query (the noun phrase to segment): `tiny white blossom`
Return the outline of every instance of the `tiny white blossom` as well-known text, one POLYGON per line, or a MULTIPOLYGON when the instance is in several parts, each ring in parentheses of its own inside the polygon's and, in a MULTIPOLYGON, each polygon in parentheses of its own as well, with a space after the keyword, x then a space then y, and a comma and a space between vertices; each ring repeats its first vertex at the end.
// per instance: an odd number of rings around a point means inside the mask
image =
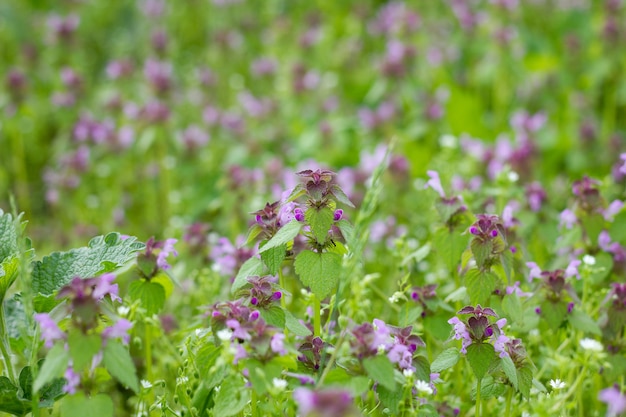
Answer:
POLYGON ((448 134, 444 134, 446 135, 441 136, 439 140, 440 146, 447 148, 456 148, 457 146, 457 140, 455 136, 448 134))
POLYGON ((413 370, 409 369, 404 369, 403 371, 403 375, 407 378, 411 378, 413 376, 414 372, 413 370))
POLYGON ((184 376, 180 376, 182 377, 177 377, 176 381, 177 385, 179 385, 186 384, 188 381, 188 377, 184 376))
POLYGON ((143 379, 141 380, 141 384, 144 389, 148 389, 152 387, 152 385, 150 381, 143 379))
POLYGON ((433 390, 429 383, 426 382, 421 380, 417 380, 415 386, 418 392, 429 395, 433 395, 433 390))
POLYGON ((566 383, 561 380, 557 378, 556 380, 550 380, 549 384, 553 389, 558 390, 564 388, 566 385, 566 383))
POLYGON ((406 298, 404 294, 404 293, 397 291, 390 297, 389 298, 389 302, 393 303, 397 303, 400 299, 402 299, 406 298))
POLYGON ((380 344, 377 348, 378 355, 379 354, 384 354, 386 352, 386 348, 384 344, 380 344))
POLYGON ((130 311, 130 307, 123 306, 119 306, 117 309, 117 313, 121 316, 123 317, 127 316, 130 311))
POLYGON ((595 265, 596 261, 595 257, 594 257, 590 255, 584 255, 582 259, 583 263, 590 266, 595 265))
POLYGON ((604 348, 601 342, 598 341, 593 339, 587 338, 585 338, 580 340, 580 345, 583 349, 595 352, 602 352, 604 348))
POLYGON ((272 383, 273 381, 273 386, 279 391, 284 391, 287 386, 287 381, 283 379, 277 378, 273 378, 272 383))
POLYGON ((225 328, 226 329, 219 330, 216 334, 217 337, 222 341, 226 341, 231 340, 233 332, 229 329, 225 328))
POLYGON ((513 183, 518 181, 519 179, 519 175, 518 173, 514 171, 510 171, 507 176, 508 176, 509 181, 513 183))

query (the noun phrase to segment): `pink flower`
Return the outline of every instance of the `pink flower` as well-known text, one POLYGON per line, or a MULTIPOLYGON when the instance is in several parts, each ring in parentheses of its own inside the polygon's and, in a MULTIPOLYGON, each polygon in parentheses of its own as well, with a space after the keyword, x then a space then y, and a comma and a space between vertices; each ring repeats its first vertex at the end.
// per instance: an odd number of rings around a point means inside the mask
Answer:
POLYGON ((526 265, 529 269, 530 267, 530 272, 528 278, 529 283, 531 281, 535 278, 540 278, 542 270, 538 266, 536 263, 532 262, 527 262, 526 265))
POLYGON ((41 331, 41 339, 45 341, 45 345, 47 348, 51 348, 55 340, 60 340, 65 338, 65 334, 57 325, 47 313, 42 313, 38 314, 35 314, 34 319, 39 323, 41 331))
POLYGON ((129 343, 130 336, 127 331, 133 327, 133 323, 125 319, 120 319, 112 326, 105 328, 102 333, 103 338, 108 339, 117 338, 121 338, 125 344, 129 343))
POLYGON ((440 196, 441 198, 445 198, 445 193, 442 187, 440 179, 438 172, 433 170, 428 170, 427 174, 430 178, 427 182, 425 186, 425 189, 429 187, 436 191, 440 196))

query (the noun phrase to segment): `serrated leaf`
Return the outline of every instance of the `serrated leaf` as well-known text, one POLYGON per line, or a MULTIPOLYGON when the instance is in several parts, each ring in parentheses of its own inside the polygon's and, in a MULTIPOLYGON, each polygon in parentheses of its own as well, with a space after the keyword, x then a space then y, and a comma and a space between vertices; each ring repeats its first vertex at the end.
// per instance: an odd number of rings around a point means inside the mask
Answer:
POLYGON ((0 411, 19 416, 23 416, 30 411, 30 402, 18 399, 18 393, 19 389, 5 376, 0 376, 0 411))
POLYGON ((506 277, 507 281, 509 284, 513 282, 513 253, 509 250, 504 250, 500 255, 500 261, 501 265, 506 277))
POLYGON ((45 360, 36 377, 33 387, 33 392, 38 392, 46 384, 63 375, 68 365, 70 357, 69 352, 65 350, 63 344, 57 342, 51 349, 46 356, 45 360))
POLYGON ((247 278, 253 276, 262 276, 265 269, 265 265, 262 260, 256 257, 252 257, 245 261, 242 265, 239 270, 231 287, 231 293, 234 293, 244 286, 248 283, 247 278))
POLYGON ((444 260, 449 271, 456 271, 463 253, 467 247, 468 243, 468 235, 463 235, 455 231, 451 232, 446 228, 441 228, 434 234, 434 244, 439 258, 444 260))
POLYGON ((139 392, 139 383, 134 363, 127 348, 121 343, 115 340, 108 340, 104 349, 103 362, 105 367, 109 373, 124 385, 128 387, 136 393, 139 392))
POLYGON ((10 213, 4 213, 0 208, 0 262, 3 262, 7 257, 19 255, 19 250, 17 238, 18 238, 17 231, 15 227, 15 223, 13 217, 10 213))
POLYGON ((14 282, 17 277, 18 268, 19 264, 19 257, 11 255, 3 260, 0 264, 0 304, 4 299, 6 292, 14 282))
POLYGON ((61 403, 60 412, 61 410, 61 417, 82 417, 86 416, 95 417, 112 417, 114 413, 114 407, 112 399, 108 396, 104 394, 99 394, 91 397, 87 397, 81 392, 74 395, 65 397, 61 403))
POLYGON ((409 264, 412 260, 413 262, 418 263, 425 259, 431 251, 431 246, 428 242, 424 245, 419 247, 419 248, 408 255, 403 259, 401 265, 405 266, 409 264))
POLYGON ((79 373, 89 365, 91 365, 93 357, 102 349, 102 340, 99 334, 93 334, 85 335, 79 330, 74 330, 69 333, 67 342, 69 346, 69 352, 73 363, 73 367, 76 372, 79 373))
POLYGON ((354 238, 354 227, 350 222, 345 219, 340 219, 336 224, 336 225, 340 230, 347 244, 350 245, 354 238))
POLYGON ((518 390, 518 383, 517 370, 511 358, 508 355, 501 358, 502 368, 504 372, 515 389, 518 390))
POLYGON ((310 207, 305 213, 305 221, 310 226, 311 232, 318 244, 322 245, 327 241, 328 233, 334 221, 334 211, 329 207, 322 207, 318 209, 314 207, 310 207))
POLYGON ((384 406, 390 410, 392 415, 397 415, 399 411, 399 406, 402 400, 403 396, 402 390, 388 389, 383 385, 379 385, 376 390, 379 398, 381 402, 384 406))
POLYGON ((306 190, 303 184, 299 184, 294 187, 294 188, 288 197, 284 202, 285 203, 282 204, 291 202, 306 194, 306 190))
POLYGON ((273 361, 263 364, 259 361, 255 359, 246 360, 245 365, 248 370, 249 379, 256 393, 260 395, 265 395, 271 387, 274 378, 280 378, 282 371, 282 366, 273 361))
POLYGON ((288 245, 284 244, 265 251, 260 252, 261 259, 267 267, 271 275, 277 275, 281 267, 282 263, 286 256, 287 246, 288 245))
POLYGON ((312 291, 320 299, 324 298, 336 289, 341 271, 341 262, 342 258, 338 254, 329 252, 323 253, 318 253, 308 250, 304 250, 297 255, 294 264, 295 270, 304 285, 310 287, 312 291))
POLYGON ((158 313, 163 307, 165 303, 165 290, 161 284, 143 279, 139 279, 131 283, 129 287, 129 294, 132 299, 141 301, 141 306, 146 309, 147 315, 152 315, 158 313))
MULTIPOLYGON (((280 228, 272 238, 258 250, 262 253, 269 250, 286 244, 294 240, 294 239, 298 234, 303 226, 303 224, 295 220, 292 220, 280 228)), ((311 210, 307 210, 307 212, 311 210)))
POLYGON ((353 208, 355 207, 348 197, 344 192, 337 184, 331 186, 331 193, 336 197, 337 201, 348 206, 353 208))
POLYGON ((465 275, 465 282, 468 294, 470 298, 470 303, 474 305, 479 304, 486 305, 491 295, 496 288, 496 284, 498 279, 493 273, 486 271, 482 271, 478 269, 472 269, 465 275))
POLYGON ((458 361, 460 357, 460 351, 456 348, 452 347, 447 349, 440 353, 430 365, 432 372, 438 373, 446 369, 452 368, 458 361))
POLYGON ((477 265, 479 268, 483 268, 490 257, 492 253, 493 247, 493 242, 490 240, 485 240, 485 241, 475 238, 471 240, 470 246, 471 250, 477 265))
POLYGON ((242 246, 250 245, 258 236, 263 230, 263 229, 259 224, 255 223, 254 225, 250 227, 247 234, 246 239, 242 246))
POLYGON ((529 398, 533 380, 532 369, 528 366, 524 366, 517 370, 519 390, 524 397, 529 398))
POLYGON ((377 355, 377 356, 365 358, 362 363, 369 377, 391 391, 395 391, 397 386, 394 375, 394 366, 386 355, 377 355))
POLYGON ((565 319, 567 314, 567 305, 561 301, 557 301, 553 302, 549 300, 545 300, 541 305, 541 319, 545 320, 548 323, 552 330, 555 330, 559 328, 565 319))
MULTIPOLYGON (((39 392, 39 400, 38 407, 43 408, 52 407, 57 399, 65 395, 63 388, 66 382, 64 378, 57 378, 43 386, 39 392)), ((19 384, 21 389, 21 393, 24 399, 31 402, 33 390, 33 378, 30 366, 26 366, 21 371, 19 377, 19 384)), ((43 363, 43 359, 39 362, 43 363)), ((18 397, 20 394, 18 391, 18 397)))
POLYGON ((267 324, 283 329, 285 326, 286 321, 285 312, 281 307, 277 306, 273 306, 268 309, 261 309, 259 310, 261 317, 265 320, 267 324))
POLYGON ((591 333, 598 336, 602 336, 602 332, 598 324, 582 310, 578 308, 574 308, 574 309, 568 316, 568 320, 572 327, 585 333, 591 333))
POLYGON ((482 379, 489 369, 496 356, 494 348, 491 344, 485 343, 473 343, 467 347, 467 352, 466 356, 477 379, 482 379))
POLYGON ((216 416, 222 416, 227 417, 235 415, 242 411, 250 400, 250 393, 248 389, 245 389, 245 381, 238 375, 231 375, 222 382, 221 387, 215 396, 215 405, 213 409, 213 414, 216 416))
POLYGON ((514 293, 504 295, 502 302, 502 307, 507 317, 511 319, 512 322, 519 324, 523 322, 523 311, 521 301, 518 295, 514 293))
MULTIPOLYGON (((499 397, 505 393, 505 386, 499 382, 489 375, 482 379, 481 384, 481 398, 484 400, 495 397, 499 397)), ((475 401, 476 397, 476 385, 474 385, 472 389, 472 400, 475 401)))
POLYGON ((86 247, 74 249, 67 252, 55 252, 33 263, 32 280, 33 290, 44 295, 49 295, 67 284, 75 277, 85 278, 94 277, 111 268, 111 262, 119 268, 136 258, 136 253, 145 247, 144 243, 137 242, 133 236, 122 240, 118 233, 110 233, 110 234, 93 238, 86 247))
POLYGON ((426 381, 430 381, 431 368, 428 360, 425 356, 420 355, 413 357, 413 364, 415 368, 415 378, 419 380, 426 381))
POLYGON ((289 310, 284 310, 285 316, 285 325, 288 330, 297 336, 304 337, 310 336, 312 334, 311 330, 304 325, 296 318, 293 315, 289 310))

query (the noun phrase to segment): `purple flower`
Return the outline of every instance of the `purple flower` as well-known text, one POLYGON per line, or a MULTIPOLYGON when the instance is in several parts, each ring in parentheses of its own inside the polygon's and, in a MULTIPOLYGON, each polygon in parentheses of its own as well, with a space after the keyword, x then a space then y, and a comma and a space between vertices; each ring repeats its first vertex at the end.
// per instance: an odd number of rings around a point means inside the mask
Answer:
POLYGON ((529 276, 528 277, 528 281, 530 282, 535 278, 541 278, 541 275, 542 271, 536 263, 532 262, 527 262, 526 265, 530 270, 529 276))
POLYGON ((170 266, 165 259, 171 254, 174 256, 178 256, 178 252, 174 249, 174 245, 177 241, 177 239, 170 238, 165 240, 163 244, 162 248, 157 257, 157 264, 160 268, 165 270, 170 268, 170 266))
POLYGON ((70 365, 66 370, 64 374, 65 380, 66 378, 66 383, 63 388, 63 392, 70 394, 76 394, 76 389, 80 383, 80 375, 74 371, 70 365))
POLYGON ((427 174, 430 178, 427 182, 425 186, 425 188, 431 188, 438 193, 441 198, 445 198, 445 193, 442 187, 440 179, 438 172, 433 170, 428 170, 427 174))
POLYGON ((560 217, 560 221, 559 225, 561 226, 565 226, 567 229, 571 229, 577 221, 577 218, 575 214, 571 210, 567 209, 566 209, 561 212, 560 217))
POLYGON ((233 338, 235 338, 245 340, 250 340, 252 336, 248 333, 247 329, 243 328, 239 322, 240 321, 238 321, 234 319, 230 319, 226 321, 226 325, 231 328, 232 331, 233 329, 233 338))
POLYGON ((285 336, 283 333, 275 333, 272 337, 270 341, 270 347, 272 351, 280 355, 285 355, 288 353, 284 346, 284 342, 285 336))
POLYGON ((125 344, 129 344, 130 336, 127 331, 133 327, 133 323, 125 319, 120 319, 112 326, 105 328, 102 333, 103 338, 108 339, 117 338, 121 338, 125 344))
POLYGON ((603 213, 605 220, 611 222, 613 221, 615 216, 621 211, 625 203, 619 200, 614 200, 609 206, 603 213))
POLYGON ((447 321, 454 326, 454 334, 455 332, 454 338, 457 340, 462 340, 462 347, 460 351, 464 354, 467 352, 467 348, 472 342, 470 334, 466 327, 465 323, 461 321, 458 317, 454 317, 447 321))
POLYGON ((570 277, 575 276, 579 279, 581 278, 579 273, 578 268, 582 261, 578 260, 572 260, 567 267, 565 271, 565 276, 566 278, 570 277))
POLYGON ((338 221, 342 219, 343 214, 343 210, 342 209, 338 209, 334 211, 333 219, 334 221, 338 221))
POLYGON ((299 415, 303 417, 312 416, 329 416, 338 417, 353 415, 353 400, 349 391, 338 389, 327 389, 318 391, 314 391, 307 388, 299 387, 294 390, 293 395, 294 399, 298 405, 299 415))
POLYGON ((391 348, 387 354, 387 356, 392 363, 397 363, 400 369, 408 369, 413 370, 415 369, 412 364, 413 355, 409 347, 403 344, 394 344, 391 348))
POLYGON ((514 293, 519 297, 528 297, 532 295, 532 293, 525 292, 521 290, 520 285, 520 281, 516 281, 513 286, 507 286, 506 289, 506 294, 509 295, 514 293))
POLYGON ((51 348, 55 340, 60 340, 65 338, 65 333, 60 329, 52 318, 46 313, 41 313, 39 314, 35 314, 34 319, 39 323, 41 331, 41 339, 45 341, 45 345, 47 348, 51 348))
POLYGON ((297 208, 295 209, 294 210, 294 216, 295 220, 299 222, 303 222, 305 218, 302 210, 303 209, 297 208))
POLYGON ((619 390, 618 386, 614 386, 603 390, 599 392, 598 399, 607 404, 607 417, 614 417, 626 411, 626 396, 619 390))
POLYGON ((114 274, 108 273, 100 276, 100 277, 93 290, 92 297, 98 300, 102 300, 106 295, 110 295, 112 300, 121 302, 122 301, 118 294, 118 284, 111 284, 116 278, 114 274))

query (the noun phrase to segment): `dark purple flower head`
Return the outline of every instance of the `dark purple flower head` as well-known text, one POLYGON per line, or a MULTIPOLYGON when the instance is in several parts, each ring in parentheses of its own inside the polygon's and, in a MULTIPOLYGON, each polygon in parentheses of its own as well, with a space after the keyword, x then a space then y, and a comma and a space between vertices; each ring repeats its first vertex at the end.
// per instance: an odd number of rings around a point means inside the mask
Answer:
POLYGON ((579 205, 582 210, 589 213, 603 209, 603 201, 597 186, 598 182, 586 176, 581 180, 575 181, 572 187, 572 191, 579 205))
POLYGON ((322 341, 321 337, 313 337, 312 335, 307 337, 298 349, 299 354, 297 359, 306 367, 313 370, 319 370, 322 364, 322 351, 324 347, 328 346, 328 344, 322 341))
POLYGON ((504 235, 504 227, 498 215, 494 215, 480 214, 476 216, 478 220, 470 227, 470 233, 480 238, 485 241, 491 240, 499 235, 504 235))
POLYGON ((498 317, 494 310, 488 307, 483 309, 479 303, 476 307, 470 306, 466 306, 461 309, 457 314, 472 314, 477 317, 486 316, 498 317))
POLYGON ((333 219, 334 221, 338 221, 342 219, 343 215, 343 211, 342 209, 338 209, 334 211, 333 219))
POLYGON ((539 182, 534 182, 526 186, 525 194, 529 205, 532 211, 536 212, 540 210, 543 204, 547 199, 547 194, 539 182))

